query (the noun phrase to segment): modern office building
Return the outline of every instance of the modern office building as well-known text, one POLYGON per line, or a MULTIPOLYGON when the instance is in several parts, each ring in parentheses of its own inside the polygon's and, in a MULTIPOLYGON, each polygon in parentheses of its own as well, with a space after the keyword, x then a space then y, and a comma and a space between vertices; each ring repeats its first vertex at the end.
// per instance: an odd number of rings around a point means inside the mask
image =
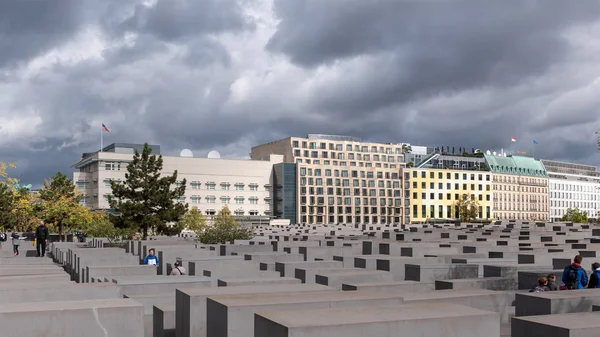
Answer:
POLYGON ((578 208, 582 211, 587 211, 589 219, 598 219, 600 216, 600 174, 595 166, 546 160, 541 160, 549 174, 550 192, 550 221, 560 221, 569 208, 578 208))
POLYGON ((547 171, 541 162, 530 157, 512 155, 500 156, 486 154, 485 158, 492 174, 492 182, 494 219, 503 220, 514 220, 547 221, 549 217, 549 180, 547 171))
POLYGON ((306 138, 292 137, 253 147, 250 155, 252 160, 265 160, 274 154, 283 155, 282 173, 275 173, 277 184, 274 188, 273 194, 279 199, 273 206, 274 213, 288 219, 292 222, 312 224, 343 223, 403 223, 403 190, 401 186, 402 178, 399 173, 405 165, 402 144, 369 143, 353 137, 309 134, 306 138), (297 173, 295 183, 291 179, 293 170, 297 173), (294 190, 297 207, 294 211, 294 190), (291 214, 295 211, 295 219, 291 214))
POLYGON ((475 200, 478 205, 478 215, 477 219, 484 220, 492 218, 491 184, 491 173, 488 169, 483 154, 479 153, 475 154, 454 155, 443 152, 439 149, 435 149, 416 163, 414 168, 406 168, 404 176, 405 184, 410 190, 404 193, 410 193, 410 201, 406 201, 407 208, 411 208, 410 215, 411 223, 420 223, 435 220, 461 218, 457 202, 466 194, 471 200, 475 200))
MULTIPOLYGON (((181 156, 163 156, 163 172, 166 176, 177 170, 179 181, 187 179, 186 194, 178 201, 188 203, 189 207, 196 207, 209 217, 214 215, 225 206, 228 206, 234 216, 257 220, 271 218, 271 188, 274 165, 281 163, 284 158, 280 155, 267 156, 265 160, 236 160, 216 158, 202 158, 194 157, 190 150, 183 150, 181 156)), ((108 197, 111 193, 110 180, 124 181, 128 163, 132 161, 135 150, 142 151, 144 145, 116 143, 105 147, 102 152, 84 153, 80 161, 72 166, 79 171, 73 173, 73 180, 77 187, 83 194, 82 204, 93 209, 109 209, 108 197)), ((152 145, 153 154, 160 154, 160 146, 152 145)))

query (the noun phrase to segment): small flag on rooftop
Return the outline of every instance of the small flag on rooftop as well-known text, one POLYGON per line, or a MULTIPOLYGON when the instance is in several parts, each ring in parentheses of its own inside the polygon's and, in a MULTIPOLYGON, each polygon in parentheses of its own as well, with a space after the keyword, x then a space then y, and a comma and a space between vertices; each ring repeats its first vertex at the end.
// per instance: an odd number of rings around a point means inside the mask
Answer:
POLYGON ((534 140, 533 141, 533 145, 535 145, 539 144, 538 141, 534 140))
POLYGON ((516 142, 518 140, 514 137, 512 137, 511 140, 512 142, 516 142))
POLYGON ((110 132, 110 130, 103 122, 102 124, 102 130, 108 132, 110 132))

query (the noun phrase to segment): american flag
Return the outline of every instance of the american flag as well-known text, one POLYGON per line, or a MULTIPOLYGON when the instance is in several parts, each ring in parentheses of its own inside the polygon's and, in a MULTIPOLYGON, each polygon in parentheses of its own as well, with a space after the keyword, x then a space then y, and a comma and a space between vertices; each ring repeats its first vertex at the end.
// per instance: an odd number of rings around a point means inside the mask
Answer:
POLYGON ((106 125, 102 123, 102 130, 108 132, 110 132, 110 130, 106 125))

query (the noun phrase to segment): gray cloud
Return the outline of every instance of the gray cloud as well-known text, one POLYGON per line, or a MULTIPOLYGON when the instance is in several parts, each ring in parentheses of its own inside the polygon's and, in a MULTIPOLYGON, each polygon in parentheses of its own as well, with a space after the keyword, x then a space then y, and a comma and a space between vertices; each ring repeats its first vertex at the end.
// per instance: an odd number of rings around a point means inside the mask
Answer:
POLYGON ((600 74, 600 4, 581 0, 576 7, 559 0, 510 2, 474 1, 250 0, 118 0, 95 2, 56 0, 49 1, 0 2, 0 47, 12 47, 0 56, 0 158, 20 164, 15 174, 26 183, 39 184, 59 170, 69 172, 82 153, 100 148, 100 123, 106 123, 113 132, 104 134, 104 142, 149 142, 161 145, 164 154, 176 154, 183 148, 191 148, 199 156, 215 148, 228 157, 246 157, 251 146, 281 138, 315 133, 348 134, 369 141, 409 143, 436 146, 444 145, 496 150, 509 147, 511 136, 519 138, 513 149, 531 153, 533 139, 537 140, 536 157, 598 164, 594 131, 600 128, 597 93, 600 74))

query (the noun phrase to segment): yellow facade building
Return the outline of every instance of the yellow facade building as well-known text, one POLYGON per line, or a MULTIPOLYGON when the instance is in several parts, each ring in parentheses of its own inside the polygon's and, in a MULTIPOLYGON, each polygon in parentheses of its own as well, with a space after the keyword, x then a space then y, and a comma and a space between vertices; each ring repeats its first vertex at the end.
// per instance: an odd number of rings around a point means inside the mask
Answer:
POLYGON ((455 219, 459 217, 458 208, 455 203, 465 194, 469 196, 479 204, 478 219, 491 219, 493 215, 492 191, 491 190, 492 176, 491 172, 478 169, 463 170, 459 169, 431 168, 413 168, 404 176, 409 178, 408 184, 410 188, 410 211, 411 223, 419 223, 437 219, 455 219))

